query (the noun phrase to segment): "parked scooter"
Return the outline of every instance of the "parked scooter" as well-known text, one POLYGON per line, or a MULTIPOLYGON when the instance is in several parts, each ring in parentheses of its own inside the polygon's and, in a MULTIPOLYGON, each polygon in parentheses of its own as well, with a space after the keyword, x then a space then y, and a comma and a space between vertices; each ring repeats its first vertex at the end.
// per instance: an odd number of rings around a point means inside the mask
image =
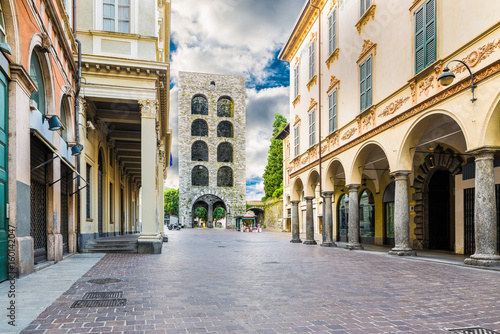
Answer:
POLYGON ((180 224, 176 223, 172 223, 168 225, 168 229, 171 230, 175 229, 176 230, 181 230, 181 228, 180 224))

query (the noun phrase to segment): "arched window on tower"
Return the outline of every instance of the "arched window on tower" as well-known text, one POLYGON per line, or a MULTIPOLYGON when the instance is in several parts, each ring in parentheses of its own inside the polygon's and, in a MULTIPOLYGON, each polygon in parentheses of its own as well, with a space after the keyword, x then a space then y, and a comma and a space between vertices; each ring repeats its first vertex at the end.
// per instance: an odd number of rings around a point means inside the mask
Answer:
POLYGON ((233 148, 231 144, 227 142, 220 143, 217 149, 217 161, 220 162, 233 162, 233 148))
POLYGON ((208 136, 208 127, 207 122, 201 119, 196 119, 198 120, 193 121, 191 128, 191 136, 201 136, 203 137, 208 136))
POLYGON ((192 186, 209 186, 209 174, 208 170, 205 166, 197 165, 199 166, 195 166, 192 170, 191 176, 192 180, 192 186))
POLYGON ((208 151, 208 146, 205 142, 201 141, 197 141, 192 144, 191 151, 192 161, 208 161, 209 156, 208 151))
POLYGON ((233 126, 231 122, 227 121, 223 121, 219 123, 217 129, 217 137, 233 138, 234 134, 233 126))
POLYGON ((232 187, 233 185, 233 172, 231 168, 226 166, 222 166, 218 171, 217 176, 217 186, 220 187, 232 187))
POLYGON ((46 103, 45 88, 42 70, 39 59, 38 55, 35 50, 31 53, 30 66, 30 76, 37 86, 38 90, 32 93, 30 99, 36 102, 37 108, 42 114, 46 114, 46 103))
POLYGON ((191 106, 191 114, 206 115, 208 115, 208 103, 207 99, 203 96, 198 95, 200 96, 196 96, 192 99, 191 106))
POLYGON ((233 117, 234 113, 234 107, 233 103, 231 99, 227 97, 223 97, 221 98, 220 98, 217 104, 217 116, 220 117, 233 117))

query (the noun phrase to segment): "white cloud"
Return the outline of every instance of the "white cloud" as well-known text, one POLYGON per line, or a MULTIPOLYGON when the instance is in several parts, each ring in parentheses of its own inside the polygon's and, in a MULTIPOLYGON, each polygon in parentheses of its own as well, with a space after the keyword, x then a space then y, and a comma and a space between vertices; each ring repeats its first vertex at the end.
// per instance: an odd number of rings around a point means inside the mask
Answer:
POLYGON ((305 0, 255 0, 251 1, 239 0, 184 0, 172 2, 172 40, 178 47, 172 54, 172 75, 175 82, 178 71, 186 71, 242 75, 247 77, 252 76, 260 83, 264 82, 266 77, 265 69, 286 38, 305 0))
MULTIPOLYGON (((275 54, 285 41, 305 0, 180 0, 172 2, 172 40, 177 48, 171 53, 171 78, 176 84, 178 71, 184 71, 238 75, 245 76, 248 82, 265 86, 267 77, 270 73, 268 68, 275 54)), ((278 87, 259 90, 248 88, 246 101, 247 113, 247 180, 262 177, 267 160, 267 156, 275 113, 280 113, 288 117, 289 111, 289 87, 278 87)), ((178 187, 177 110, 177 90, 175 86, 171 93, 170 118, 170 126, 174 131, 172 149, 174 165, 168 169, 168 178, 165 184, 169 187, 178 187)), ((263 182, 247 188, 248 199, 260 199, 263 195, 263 182)))

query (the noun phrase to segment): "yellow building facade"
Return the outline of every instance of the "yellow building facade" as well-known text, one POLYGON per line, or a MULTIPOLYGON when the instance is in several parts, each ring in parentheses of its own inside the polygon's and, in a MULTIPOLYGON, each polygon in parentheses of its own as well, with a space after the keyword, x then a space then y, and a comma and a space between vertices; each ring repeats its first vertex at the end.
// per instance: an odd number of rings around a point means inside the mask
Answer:
POLYGON ((171 132, 169 128, 169 56, 170 0, 123 1, 83 0, 78 2, 78 13, 87 13, 79 17, 77 25, 77 36, 82 46, 82 86, 80 94, 79 114, 80 136, 84 148, 80 165, 81 175, 88 183, 80 195, 81 244, 82 248, 89 239, 135 233, 140 233, 138 251, 145 253, 161 253, 163 226, 163 186, 167 168, 170 162, 171 132))
POLYGON ((500 23, 494 13, 500 9, 500 2, 488 0, 472 7, 468 1, 416 0, 395 1, 367 0, 345 1, 319 0, 306 2, 280 55, 280 59, 290 62, 290 132, 283 156, 290 156, 289 167, 284 169, 284 213, 291 212, 292 242, 301 242, 298 232, 306 232, 305 244, 314 244, 314 233, 322 233, 322 246, 335 246, 335 241, 344 241, 348 249, 361 249, 363 244, 388 245, 394 255, 412 255, 420 249, 435 249, 470 255, 465 263, 486 266, 500 265, 498 220, 500 204, 500 23), (451 84, 438 77, 452 72, 455 78, 451 84), (475 85, 471 90, 471 75, 475 85))

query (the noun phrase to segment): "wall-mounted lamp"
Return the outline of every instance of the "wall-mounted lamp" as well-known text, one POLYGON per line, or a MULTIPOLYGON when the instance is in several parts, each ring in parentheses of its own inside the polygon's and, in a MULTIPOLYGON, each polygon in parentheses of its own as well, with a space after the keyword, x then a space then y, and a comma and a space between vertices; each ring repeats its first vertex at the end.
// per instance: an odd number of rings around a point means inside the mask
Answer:
POLYGON ((49 116, 43 115, 42 118, 42 123, 46 122, 44 121, 47 120, 48 120, 49 126, 49 130, 52 131, 56 131, 62 129, 63 127, 57 115, 49 116))
POLYGON ((215 89, 215 82, 213 81, 211 81, 209 89, 212 91, 216 90, 215 89))
POLYGON ((448 66, 451 62, 458 62, 462 64, 466 67, 470 74, 471 78, 471 87, 472 97, 471 101, 472 103, 477 100, 474 96, 474 90, 477 86, 474 83, 474 77, 472 72, 469 66, 464 62, 460 60, 451 60, 445 67, 443 70, 443 73, 439 75, 438 79, 439 83, 443 86, 447 86, 451 84, 455 78, 455 73, 451 72, 448 66))
POLYGON ((83 150, 83 145, 79 144, 81 143, 77 143, 72 146, 71 147, 72 156, 76 156, 80 155, 82 150, 83 150))

